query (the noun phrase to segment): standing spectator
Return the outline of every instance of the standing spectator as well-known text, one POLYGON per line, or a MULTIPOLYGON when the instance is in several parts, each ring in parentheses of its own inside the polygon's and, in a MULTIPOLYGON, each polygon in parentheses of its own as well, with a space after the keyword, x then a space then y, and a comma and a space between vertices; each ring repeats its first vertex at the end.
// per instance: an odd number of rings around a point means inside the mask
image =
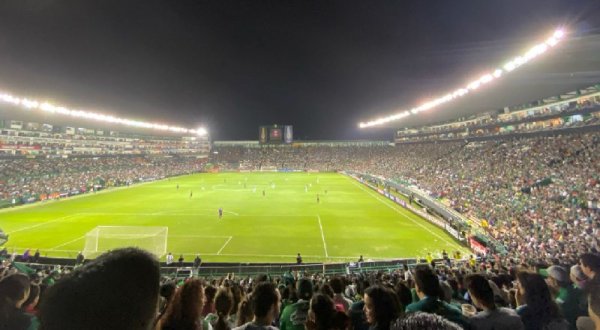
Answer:
POLYGON ((171 252, 169 252, 166 257, 166 265, 169 266, 174 263, 174 258, 171 252))
POLYGON ((67 276, 58 281, 44 293, 38 315, 40 319, 42 329, 47 330, 84 329, 92 330, 117 329, 146 330, 151 327, 156 317, 158 304, 159 282, 160 278, 158 260, 152 255, 145 251, 135 248, 127 248, 110 251, 92 261, 75 270, 67 276))
POLYGON ((296 263, 298 264, 302 264, 303 261, 300 253, 297 254, 296 263))
POLYGON ((590 319, 593 321, 596 330, 600 329, 600 286, 595 285, 590 290, 588 301, 588 311, 590 319))
POLYGON ((519 272, 517 275, 517 285, 518 289, 517 294, 517 314, 520 315, 526 330, 537 330, 546 327, 554 327, 551 329, 568 329, 568 323, 561 317, 559 308, 552 298, 548 287, 543 277, 538 274, 526 272, 519 272))
POLYGON ((76 265, 80 265, 84 263, 85 258, 82 252, 80 251, 76 257, 75 263, 76 265))
POLYGON ((303 278, 297 282, 298 299, 300 299, 295 303, 285 307, 280 318, 280 330, 303 330, 308 317, 310 300, 313 294, 313 287, 312 283, 309 279, 303 278))
POLYGON ((275 286, 269 282, 261 282, 253 289, 251 296, 251 304, 253 315, 252 321, 233 329, 236 330, 277 330, 277 327, 272 326, 272 323, 279 314, 280 295, 275 286))
POLYGON ((389 329, 391 323, 400 316, 402 315, 401 305, 398 296, 391 289, 378 285, 368 287, 364 294, 364 310, 367 321, 370 325, 369 329, 374 330, 389 329))
POLYGON ((327 295, 319 293, 313 296, 310 302, 310 306, 309 317, 306 323, 306 329, 311 330, 345 330, 348 326, 348 318, 344 313, 340 312, 335 309, 333 300, 327 295))
POLYGON ((30 294, 30 282, 27 276, 20 274, 13 274, 5 277, 0 280, 0 330, 25 330, 30 328, 35 320, 30 316, 20 310, 30 294))
POLYGON ((333 300, 335 304, 343 307, 343 311, 344 313, 348 311, 353 302, 351 300, 344 297, 343 294, 345 288, 345 284, 343 279, 339 277, 335 277, 330 280, 330 285, 334 293, 333 300))
POLYGON ((212 313, 206 316, 206 320, 210 322, 214 330, 229 330, 232 328, 232 324, 229 321, 229 315, 232 309, 234 300, 229 288, 221 287, 217 291, 215 299, 215 314, 212 313))
POLYGON ((215 301, 214 303, 215 296, 217 292, 217 288, 211 285, 204 287, 204 304, 202 310, 202 315, 203 317, 211 313, 215 313, 215 301))
POLYGON ((39 249, 36 249, 35 253, 32 260, 35 264, 36 263, 38 262, 40 257, 40 253, 39 249))
POLYGON ((23 312, 27 313, 31 315, 36 315, 37 313, 37 306, 39 301, 40 293, 40 287, 36 284, 31 284, 28 298, 27 299, 23 304, 21 308, 23 312))
POLYGON ((178 260, 178 267, 183 267, 184 262, 184 258, 183 254, 181 254, 178 260))
POLYGON ((202 330, 212 330, 209 322, 202 319, 201 315, 203 300, 203 292, 202 281, 198 279, 190 279, 180 288, 176 292, 165 314, 160 321, 162 330, 177 330, 181 329, 202 330))
POLYGON ((198 254, 194 260, 193 264, 193 268, 196 270, 198 270, 200 268, 202 261, 202 260, 198 254))
POLYGON ((466 278, 466 285, 470 296, 474 305, 482 311, 470 318, 470 322, 472 330, 523 330, 524 326, 520 318, 514 310, 496 306, 494 298, 494 292, 487 279, 481 275, 477 274, 473 274, 466 278))

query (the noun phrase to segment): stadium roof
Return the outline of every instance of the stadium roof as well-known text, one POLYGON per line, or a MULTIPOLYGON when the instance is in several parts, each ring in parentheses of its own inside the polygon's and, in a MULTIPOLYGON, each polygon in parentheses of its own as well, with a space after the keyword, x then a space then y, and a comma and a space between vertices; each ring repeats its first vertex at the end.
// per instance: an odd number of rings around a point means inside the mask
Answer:
MULTIPOLYGON (((497 110, 507 107, 525 104, 550 97, 556 96, 595 85, 600 83, 600 34, 581 37, 570 37, 562 41, 559 46, 535 60, 493 82, 466 96, 435 108, 387 124, 384 126, 397 128, 422 126, 450 121, 475 114, 497 110)), ((400 111, 407 109, 418 104, 406 104, 400 111)), ((524 43, 521 48, 526 49, 528 45, 524 43)), ((436 91, 441 95, 448 91, 436 91)), ((493 69, 493 61, 488 69, 493 69)), ((386 116, 392 113, 381 113, 386 116)), ((448 86, 449 90, 456 86, 448 86)))

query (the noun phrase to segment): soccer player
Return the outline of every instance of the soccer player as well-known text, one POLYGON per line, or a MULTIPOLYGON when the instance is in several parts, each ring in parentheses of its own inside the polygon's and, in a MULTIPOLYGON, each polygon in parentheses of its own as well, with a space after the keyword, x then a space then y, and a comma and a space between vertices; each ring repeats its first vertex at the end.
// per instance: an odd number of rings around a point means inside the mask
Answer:
POLYGON ((263 188, 262 194, 264 198, 265 195, 265 190, 263 188))
POLYGON ((223 209, 221 208, 218 209, 219 219, 221 219, 223 215, 223 209))
POLYGON ((302 264, 302 258, 300 253, 298 253, 297 256, 296 260, 297 264, 302 264))
POLYGON ((177 184, 176 189, 179 190, 179 184, 177 184))
POLYGON ((191 199, 193 194, 192 190, 190 190, 190 193, 189 198, 191 199))
POLYGON ((320 203, 320 198, 318 193, 317 196, 317 203, 320 203))

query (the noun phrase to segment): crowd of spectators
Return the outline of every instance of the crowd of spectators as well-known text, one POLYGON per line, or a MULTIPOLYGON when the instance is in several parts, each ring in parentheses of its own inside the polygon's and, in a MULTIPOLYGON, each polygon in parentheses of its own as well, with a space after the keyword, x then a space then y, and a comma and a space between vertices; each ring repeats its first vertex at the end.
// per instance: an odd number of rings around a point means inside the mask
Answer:
POLYGON ((421 264, 392 271, 360 272, 332 276, 290 270, 284 274, 261 275, 254 278, 229 275, 218 278, 193 277, 178 279, 161 276, 158 260, 147 252, 134 248, 112 250, 66 274, 48 270, 28 273, 4 260, 0 269, 0 329, 151 329, 252 330, 256 329, 281 330, 349 329, 360 330, 391 329, 496 329, 523 330, 556 329, 600 329, 600 254, 586 253, 578 256, 577 264, 538 264, 516 263, 509 259, 481 260, 474 264, 457 264, 443 263, 421 264))
POLYGON ((220 148, 211 161, 226 169, 239 169, 242 163, 245 169, 262 170, 266 163, 277 168, 305 170, 349 170, 381 176, 393 181, 407 183, 418 187, 468 217, 482 224, 489 235, 502 243, 514 257, 570 258, 598 246, 600 234, 600 132, 477 142, 455 142, 408 144, 374 147, 284 147, 246 148, 236 147, 220 148))
POLYGON ((111 187, 124 186, 140 182, 155 180, 167 177, 199 172, 204 168, 205 160, 187 157, 117 156, 113 157, 58 158, 46 159, 32 159, 28 158, 12 159, 0 159, 0 200, 6 200, 17 203, 36 201, 42 199, 62 197, 111 187))

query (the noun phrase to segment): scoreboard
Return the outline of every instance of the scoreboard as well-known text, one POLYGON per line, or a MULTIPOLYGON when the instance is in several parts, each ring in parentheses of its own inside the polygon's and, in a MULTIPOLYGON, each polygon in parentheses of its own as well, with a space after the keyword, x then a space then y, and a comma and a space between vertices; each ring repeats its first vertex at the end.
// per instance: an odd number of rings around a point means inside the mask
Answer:
POLYGON ((280 144, 284 143, 288 144, 293 142, 293 127, 290 125, 271 125, 267 126, 259 126, 259 144, 280 144))

